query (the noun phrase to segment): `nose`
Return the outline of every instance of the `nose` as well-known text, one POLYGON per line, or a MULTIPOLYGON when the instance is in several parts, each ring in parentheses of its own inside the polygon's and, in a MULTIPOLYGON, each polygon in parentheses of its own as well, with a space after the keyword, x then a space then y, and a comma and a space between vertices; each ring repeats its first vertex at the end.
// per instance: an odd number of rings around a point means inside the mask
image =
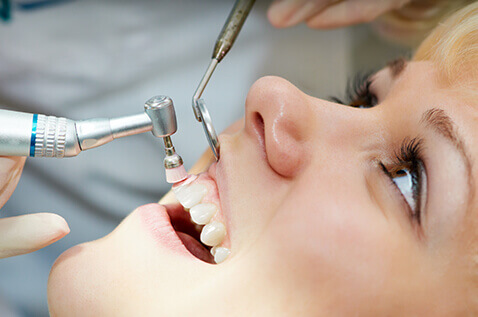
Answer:
POLYGON ((245 130, 253 137, 258 138, 265 151, 269 165, 279 174, 288 178, 293 177, 307 165, 310 157, 310 150, 309 143, 311 136, 310 130, 313 126, 312 122, 314 116, 311 107, 311 103, 307 100, 310 98, 286 80, 276 77, 265 77, 258 80, 251 88, 246 101, 245 130))

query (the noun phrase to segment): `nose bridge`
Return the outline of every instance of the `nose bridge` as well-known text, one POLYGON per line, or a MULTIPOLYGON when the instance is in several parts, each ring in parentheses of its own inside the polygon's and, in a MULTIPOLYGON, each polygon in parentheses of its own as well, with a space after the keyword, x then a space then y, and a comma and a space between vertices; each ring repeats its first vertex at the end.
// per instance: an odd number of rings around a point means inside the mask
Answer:
POLYGON ((367 138, 375 130, 379 129, 377 122, 378 116, 373 109, 363 110, 341 105, 306 95, 286 80, 275 77, 265 77, 256 82, 249 93, 246 103, 246 130, 252 131, 255 136, 263 134, 263 141, 269 163, 274 170, 285 177, 292 177, 305 167, 306 167, 314 155, 327 156, 323 151, 335 151, 346 152, 354 148, 362 147, 363 143, 368 143, 367 138))

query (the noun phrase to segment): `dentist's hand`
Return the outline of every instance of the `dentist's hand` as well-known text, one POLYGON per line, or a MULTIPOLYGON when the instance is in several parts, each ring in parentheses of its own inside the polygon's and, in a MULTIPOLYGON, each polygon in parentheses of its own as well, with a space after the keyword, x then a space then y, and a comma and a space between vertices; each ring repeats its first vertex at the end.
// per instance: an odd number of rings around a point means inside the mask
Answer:
POLYGON ((412 1, 410 0, 275 0, 269 9, 268 13, 268 17, 272 25, 279 27, 289 27, 304 22, 311 28, 333 28, 368 22, 371 22, 379 16, 389 11, 398 9, 412 1))
MULTIPOLYGON (((0 218, 0 259, 8 257, 32 252, 44 247, 60 239, 69 233, 69 228, 65 220, 61 217, 57 215, 48 213, 38 213, 6 218, 0 218)), ((0 209, 7 202, 14 190, 20 178, 25 161, 25 157, 0 157, 0 209)))

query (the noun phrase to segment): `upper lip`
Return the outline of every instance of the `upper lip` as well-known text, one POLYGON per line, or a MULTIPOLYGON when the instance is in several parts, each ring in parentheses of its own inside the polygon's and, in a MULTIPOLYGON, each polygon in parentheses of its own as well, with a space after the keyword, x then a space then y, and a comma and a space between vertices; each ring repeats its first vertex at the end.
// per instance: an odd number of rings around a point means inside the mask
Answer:
MULTIPOLYGON (((218 204, 219 202, 219 211, 224 221, 224 224, 226 228, 227 234, 226 239, 230 241, 230 230, 228 213, 225 194, 224 187, 224 183, 222 177, 218 177, 216 172, 218 168, 223 168, 217 161, 209 167, 207 171, 207 175, 213 180, 216 186, 217 191, 219 199, 218 204)), ((222 176, 225 173, 221 173, 222 176)))
POLYGON ((224 161, 227 160, 227 155, 221 155, 219 162, 215 162, 209 166, 206 172, 209 177, 213 180, 216 186, 217 191, 219 198, 219 204, 220 214, 223 219, 226 229, 227 233, 225 242, 230 245, 231 241, 231 229, 230 220, 228 199, 227 194, 227 178, 226 180, 228 174, 225 168, 226 164, 224 164, 224 161), (217 171, 220 170, 219 176, 217 171))

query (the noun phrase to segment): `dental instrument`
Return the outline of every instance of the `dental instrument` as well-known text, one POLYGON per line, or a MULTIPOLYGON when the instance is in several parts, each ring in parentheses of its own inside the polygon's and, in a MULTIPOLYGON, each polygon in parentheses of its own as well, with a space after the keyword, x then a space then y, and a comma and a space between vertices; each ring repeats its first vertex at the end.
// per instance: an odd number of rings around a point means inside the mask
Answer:
POLYGON ((144 106, 144 112, 139 114, 116 118, 95 118, 86 120, 76 121, 65 118, 5 110, 0 110, 0 156, 9 156, 51 157, 60 158, 77 156, 80 152, 100 146, 110 142, 115 139, 150 131, 157 137, 163 138, 166 156, 164 160, 164 165, 166 172, 167 183, 176 183, 186 179, 188 175, 183 165, 182 158, 175 152, 171 137, 177 130, 176 116, 172 99, 166 96, 156 96, 149 99, 144 106))
POLYGON ((208 142, 217 161, 219 158, 220 144, 208 110, 203 99, 200 99, 205 88, 218 64, 230 50, 238 35, 255 1, 256 0, 237 0, 234 5, 216 41, 213 52, 211 61, 193 96, 192 105, 196 119, 203 124, 203 126, 208 142))

